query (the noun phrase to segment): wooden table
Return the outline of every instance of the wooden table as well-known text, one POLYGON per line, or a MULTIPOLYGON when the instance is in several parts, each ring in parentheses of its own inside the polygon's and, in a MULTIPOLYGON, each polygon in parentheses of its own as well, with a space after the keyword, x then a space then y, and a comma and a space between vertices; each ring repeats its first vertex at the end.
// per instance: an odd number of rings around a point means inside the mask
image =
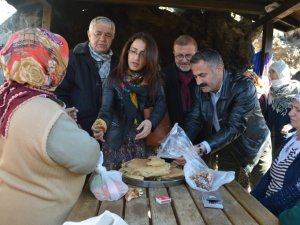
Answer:
POLYGON ((84 189, 79 199, 68 217, 68 221, 80 221, 100 214, 107 210, 117 214, 123 218, 129 225, 203 225, 254 225, 258 224, 265 225, 279 225, 278 219, 271 213, 253 197, 246 192, 235 180, 233 182, 220 188, 219 191, 223 198, 224 210, 218 209, 204 208, 201 198, 201 193, 188 187, 188 185, 184 184, 167 188, 144 188, 144 194, 139 198, 126 202, 124 198, 117 201, 109 202, 101 202, 97 200, 89 190, 88 184, 84 189), (155 201, 155 196, 166 195, 172 197, 172 203, 161 205, 155 201))

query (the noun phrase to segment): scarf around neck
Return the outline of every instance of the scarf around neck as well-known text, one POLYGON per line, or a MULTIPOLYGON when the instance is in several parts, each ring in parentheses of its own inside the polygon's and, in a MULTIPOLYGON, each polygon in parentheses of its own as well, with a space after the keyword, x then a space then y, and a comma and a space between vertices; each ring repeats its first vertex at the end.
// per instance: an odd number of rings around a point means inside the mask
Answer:
POLYGON ((291 106, 292 99, 296 94, 300 92, 300 84, 299 82, 294 80, 290 80, 290 83, 276 84, 277 85, 272 84, 272 85, 269 92, 268 104, 271 105, 272 109, 283 116, 284 116, 288 113, 288 109, 292 107, 291 106))
POLYGON ((109 51, 107 54, 101 53, 96 52, 92 47, 90 43, 88 44, 91 56, 96 62, 96 67, 97 65, 99 75, 102 81, 106 79, 110 72, 111 56, 112 58, 113 53, 111 49, 109 51))
POLYGON ((18 84, 17 82, 11 81, 6 81, 0 88, 0 134, 1 136, 6 138, 7 137, 10 119, 14 112, 25 103, 31 99, 38 96, 47 97, 53 98, 54 94, 44 90, 39 89, 35 89, 31 87, 18 84))
POLYGON ((191 94, 190 92, 189 85, 193 78, 193 74, 192 71, 184 72, 179 70, 178 72, 179 74, 179 79, 181 84, 180 91, 181 97, 181 101, 182 111, 185 112, 189 110, 191 106, 192 102, 191 94))
POLYGON ((143 73, 131 71, 129 70, 127 74, 124 78, 122 84, 121 82, 121 87, 123 94, 125 105, 124 103, 126 117, 127 117, 133 120, 135 124, 139 124, 142 120, 142 114, 138 112, 141 104, 145 104, 147 97, 147 85, 144 81, 144 77, 143 73))

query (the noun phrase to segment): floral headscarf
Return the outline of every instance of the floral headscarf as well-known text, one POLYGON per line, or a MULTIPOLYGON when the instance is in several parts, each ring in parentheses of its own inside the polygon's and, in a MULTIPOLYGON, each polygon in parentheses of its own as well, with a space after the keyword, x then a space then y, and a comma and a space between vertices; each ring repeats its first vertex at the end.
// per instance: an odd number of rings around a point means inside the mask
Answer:
POLYGON ((27 84, 30 86, 41 89, 53 91, 61 82, 65 74, 66 67, 68 63, 68 45, 64 38, 58 35, 43 29, 35 28, 27 28, 13 34, 12 36, 0 52, 0 61, 6 80, 11 80, 21 84, 27 84))
POLYGON ((65 39, 59 35, 55 34, 43 29, 35 28, 28 28, 14 33, 7 43, 0 52, 0 63, 7 81, 0 87, 0 135, 6 137, 8 132, 9 122, 12 115, 16 109, 30 99, 38 96, 54 98, 55 97, 52 92, 60 84, 64 77, 68 61, 68 45, 65 39))

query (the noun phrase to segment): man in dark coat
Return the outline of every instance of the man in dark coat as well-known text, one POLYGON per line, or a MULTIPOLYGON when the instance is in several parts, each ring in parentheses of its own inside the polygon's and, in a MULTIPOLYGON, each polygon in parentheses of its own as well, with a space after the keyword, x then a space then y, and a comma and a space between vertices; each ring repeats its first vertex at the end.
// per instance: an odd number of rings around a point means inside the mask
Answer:
POLYGON ((165 76, 165 92, 168 111, 171 123, 173 125, 177 123, 182 126, 186 113, 190 110, 194 96, 194 89, 196 85, 191 69, 190 64, 190 60, 197 50, 197 44, 195 40, 191 36, 187 35, 181 35, 174 41, 173 50, 174 58, 174 62, 169 65, 162 70, 165 76))
POLYGON ((69 64, 65 78, 60 86, 56 89, 55 93, 66 105, 69 110, 72 117, 77 120, 78 124, 92 136, 91 126, 96 119, 101 106, 102 90, 102 84, 111 71, 117 64, 117 58, 111 49, 111 45, 115 35, 115 23, 106 17, 95 17, 90 23, 89 29, 87 33, 89 41, 78 44, 70 54, 69 64))
POLYGON ((262 115, 256 93, 255 87, 251 81, 241 74, 232 74, 224 70, 224 66, 223 61, 219 53, 211 49, 203 49, 195 54, 191 60, 191 68, 198 86, 196 92, 196 99, 191 111, 187 116, 184 127, 188 137, 192 140, 200 133, 205 137, 197 146, 200 155, 214 154, 218 153, 218 169, 227 171, 232 170, 236 172, 236 179, 239 180, 241 172, 245 177, 250 179, 250 184, 254 186, 268 169, 271 163, 271 147, 270 132, 262 115))

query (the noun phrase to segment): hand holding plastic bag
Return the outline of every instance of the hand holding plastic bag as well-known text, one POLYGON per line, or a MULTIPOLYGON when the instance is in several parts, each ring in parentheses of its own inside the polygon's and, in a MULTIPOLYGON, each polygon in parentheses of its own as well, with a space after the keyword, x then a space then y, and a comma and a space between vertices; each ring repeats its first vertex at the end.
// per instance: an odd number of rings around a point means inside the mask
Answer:
POLYGON ((186 164, 184 166, 184 171, 185 179, 191 188, 201 191, 207 192, 208 191, 214 191, 224 184, 232 181, 236 174, 232 171, 227 172, 223 171, 211 170, 197 153, 192 143, 187 136, 182 128, 181 129, 176 122, 169 134, 166 138, 162 143, 158 151, 158 157, 165 158, 174 158, 172 159, 178 158, 182 156, 186 159, 186 164), (194 180, 190 178, 198 173, 205 171, 211 173, 213 177, 212 185, 208 190, 198 187, 194 180))
POLYGON ((128 191, 128 187, 122 180, 122 173, 118 171, 113 170, 111 171, 106 171, 106 167, 102 166, 103 162, 103 155, 101 151, 101 156, 100 156, 98 164, 95 170, 97 173, 93 178, 90 184, 90 187, 91 191, 98 200, 103 201, 112 201, 117 200, 124 196, 127 192, 128 191))

